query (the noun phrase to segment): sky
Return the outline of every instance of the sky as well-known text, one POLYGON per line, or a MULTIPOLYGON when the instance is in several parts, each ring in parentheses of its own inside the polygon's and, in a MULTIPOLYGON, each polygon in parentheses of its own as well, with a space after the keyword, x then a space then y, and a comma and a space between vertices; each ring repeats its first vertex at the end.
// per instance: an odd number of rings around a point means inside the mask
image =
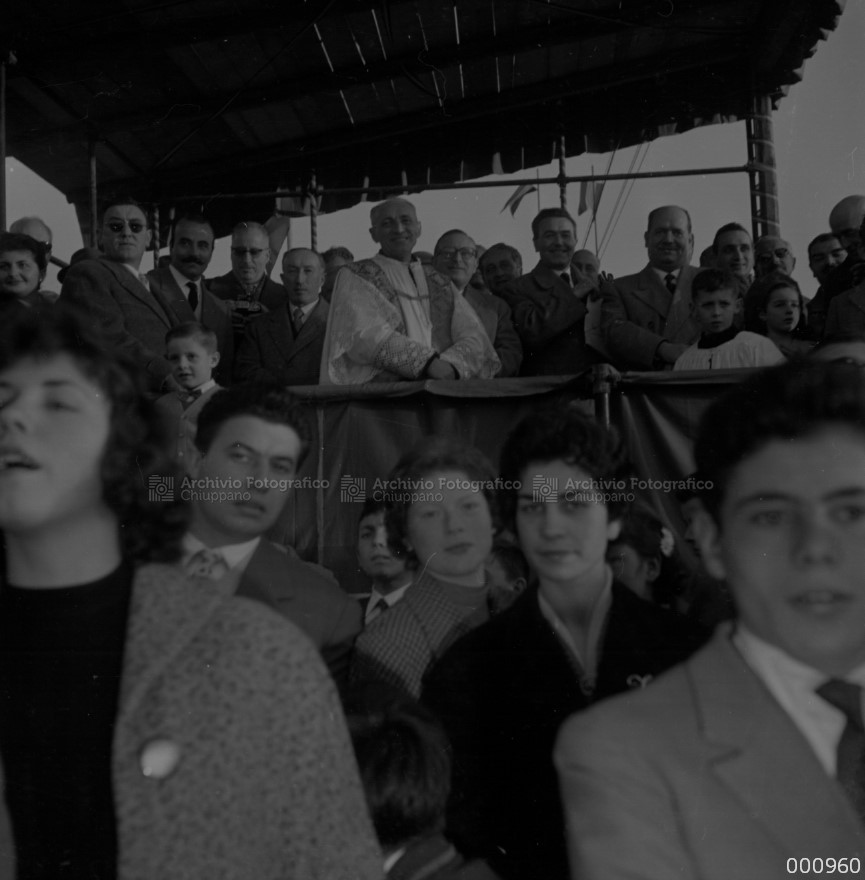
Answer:
MULTIPOLYGON (((838 200, 852 193, 865 193, 865 54, 862 50, 862 36, 865 32, 865 0, 849 0, 836 28, 803 66, 803 81, 792 87, 773 115, 782 235, 790 241, 798 263, 793 273, 808 296, 818 287, 807 266, 807 244, 815 235, 828 230, 828 213, 838 200)), ((647 263, 643 240, 648 211, 661 204, 679 204, 691 212, 695 237, 695 260, 722 224, 735 220, 751 228, 747 174, 743 173, 636 181, 623 192, 624 183, 611 182, 606 188, 598 210, 597 226, 590 229, 590 213, 577 217, 579 241, 595 251, 597 237, 603 269, 619 276, 638 271, 647 263)), ((520 250, 526 271, 536 263, 529 225, 538 208, 559 205, 558 186, 548 185, 524 199, 514 215, 501 209, 515 187, 488 188, 455 192, 432 191, 411 196, 423 228, 417 249, 432 251, 439 234, 459 226, 482 245, 505 240, 520 250)), ((653 171, 743 165, 747 159, 744 122, 709 126, 650 142, 640 170, 653 171)), ((13 143, 7 161, 7 217, 11 220, 28 213, 41 216, 55 232, 54 254, 65 260, 83 244, 73 208, 60 193, 15 159, 13 143)), ((346 245, 359 259, 376 251, 369 235, 369 204, 318 218, 319 251, 334 245, 346 245)), ((587 154, 567 160, 568 175, 627 171, 638 147, 611 154, 587 154)), ((223 274, 230 268, 227 238, 218 242, 208 276, 223 274)), ((293 246, 309 246, 309 220, 292 220, 290 235, 293 246)), ((568 208, 575 214, 579 200, 579 184, 568 186, 568 208)), ((539 177, 555 176, 559 168, 553 164, 537 169, 539 177)), ((44 287, 58 290, 52 269, 44 287)), ((536 176, 533 169, 500 178, 536 176)), ((268 218, 237 218, 263 221, 268 218)))

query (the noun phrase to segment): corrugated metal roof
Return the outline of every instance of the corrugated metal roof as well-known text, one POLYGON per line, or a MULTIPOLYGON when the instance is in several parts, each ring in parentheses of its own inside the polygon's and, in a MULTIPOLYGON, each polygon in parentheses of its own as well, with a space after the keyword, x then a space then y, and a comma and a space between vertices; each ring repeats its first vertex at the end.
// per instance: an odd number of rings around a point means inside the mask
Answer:
MULTIPOLYGON (((127 0, 109 5, 95 0, 31 0, 4 14, 5 42, 18 58, 8 73, 8 150, 79 204, 87 205, 89 140, 95 139, 100 195, 127 193, 168 206, 192 194, 268 191, 305 185, 313 172, 325 191, 323 210, 346 206, 360 197, 327 193, 333 188, 452 182, 549 163, 562 136, 568 155, 609 150, 700 125, 744 116, 754 93, 779 98, 844 8, 838 0, 475 0, 166 0, 127 0)), ((222 230, 237 216, 268 216, 273 204, 213 202, 204 206, 222 230)))

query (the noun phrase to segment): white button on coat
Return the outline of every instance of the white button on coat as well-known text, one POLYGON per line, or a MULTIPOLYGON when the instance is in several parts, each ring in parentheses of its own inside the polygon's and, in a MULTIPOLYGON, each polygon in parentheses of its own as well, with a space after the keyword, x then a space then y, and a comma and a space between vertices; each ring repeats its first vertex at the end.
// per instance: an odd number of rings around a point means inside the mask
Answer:
POLYGON ((158 738, 147 742, 141 750, 140 763, 142 774, 146 777, 156 779, 165 779, 173 773, 180 761, 180 748, 178 744, 168 739, 158 738))

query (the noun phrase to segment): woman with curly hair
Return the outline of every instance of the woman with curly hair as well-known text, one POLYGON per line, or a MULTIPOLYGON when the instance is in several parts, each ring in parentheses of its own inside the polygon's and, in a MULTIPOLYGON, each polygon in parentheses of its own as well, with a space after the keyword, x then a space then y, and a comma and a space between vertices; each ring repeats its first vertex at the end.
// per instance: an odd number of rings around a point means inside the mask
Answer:
POLYGON ((174 496, 174 473, 158 420, 145 400, 138 372, 88 336, 74 315, 58 309, 39 318, 24 309, 0 331, 0 758, 4 796, 0 814, 0 875, 23 878, 256 877, 378 877, 374 844, 333 687, 314 650, 292 626, 257 604, 236 599, 217 585, 188 581, 176 564, 186 523, 186 509, 174 496), (331 852, 309 842, 329 827, 343 835, 348 826, 348 846, 331 852))

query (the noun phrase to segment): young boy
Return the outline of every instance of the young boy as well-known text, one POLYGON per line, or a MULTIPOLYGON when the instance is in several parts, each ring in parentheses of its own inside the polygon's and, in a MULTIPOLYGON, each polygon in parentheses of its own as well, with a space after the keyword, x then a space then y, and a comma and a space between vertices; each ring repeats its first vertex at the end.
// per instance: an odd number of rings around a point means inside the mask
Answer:
POLYGON ((737 622, 721 626, 704 649, 649 688, 570 719, 559 734, 556 755, 565 807, 572 876, 581 880, 781 878, 810 864, 858 865, 864 854, 861 691, 865 680, 865 372, 856 365, 795 362, 750 376, 708 409, 700 428, 694 457, 705 485, 695 527, 704 562, 713 575, 727 580, 737 607, 737 622))
POLYGON ((735 281, 719 269, 704 269, 697 274, 692 283, 691 313, 701 328, 701 338, 678 358, 673 367, 675 371, 761 367, 775 364, 784 360, 782 353, 769 339, 756 333, 740 330, 734 326, 734 319, 741 307, 741 300, 738 296, 735 281))
POLYGON ((397 603, 405 594, 412 582, 412 573, 406 567, 406 561, 403 557, 395 555, 389 547, 385 522, 385 503, 369 497, 364 504, 358 527, 357 558, 360 569, 372 580, 371 592, 365 608, 364 625, 368 624, 397 603))
POLYGON ((212 378, 212 374, 220 360, 215 333, 196 322, 187 322, 171 328, 165 336, 166 358, 172 366, 173 375, 184 391, 167 393, 156 401, 157 410, 163 415, 174 443, 174 455, 179 464, 188 469, 195 456, 195 440, 198 416, 206 402, 220 388, 212 378))

